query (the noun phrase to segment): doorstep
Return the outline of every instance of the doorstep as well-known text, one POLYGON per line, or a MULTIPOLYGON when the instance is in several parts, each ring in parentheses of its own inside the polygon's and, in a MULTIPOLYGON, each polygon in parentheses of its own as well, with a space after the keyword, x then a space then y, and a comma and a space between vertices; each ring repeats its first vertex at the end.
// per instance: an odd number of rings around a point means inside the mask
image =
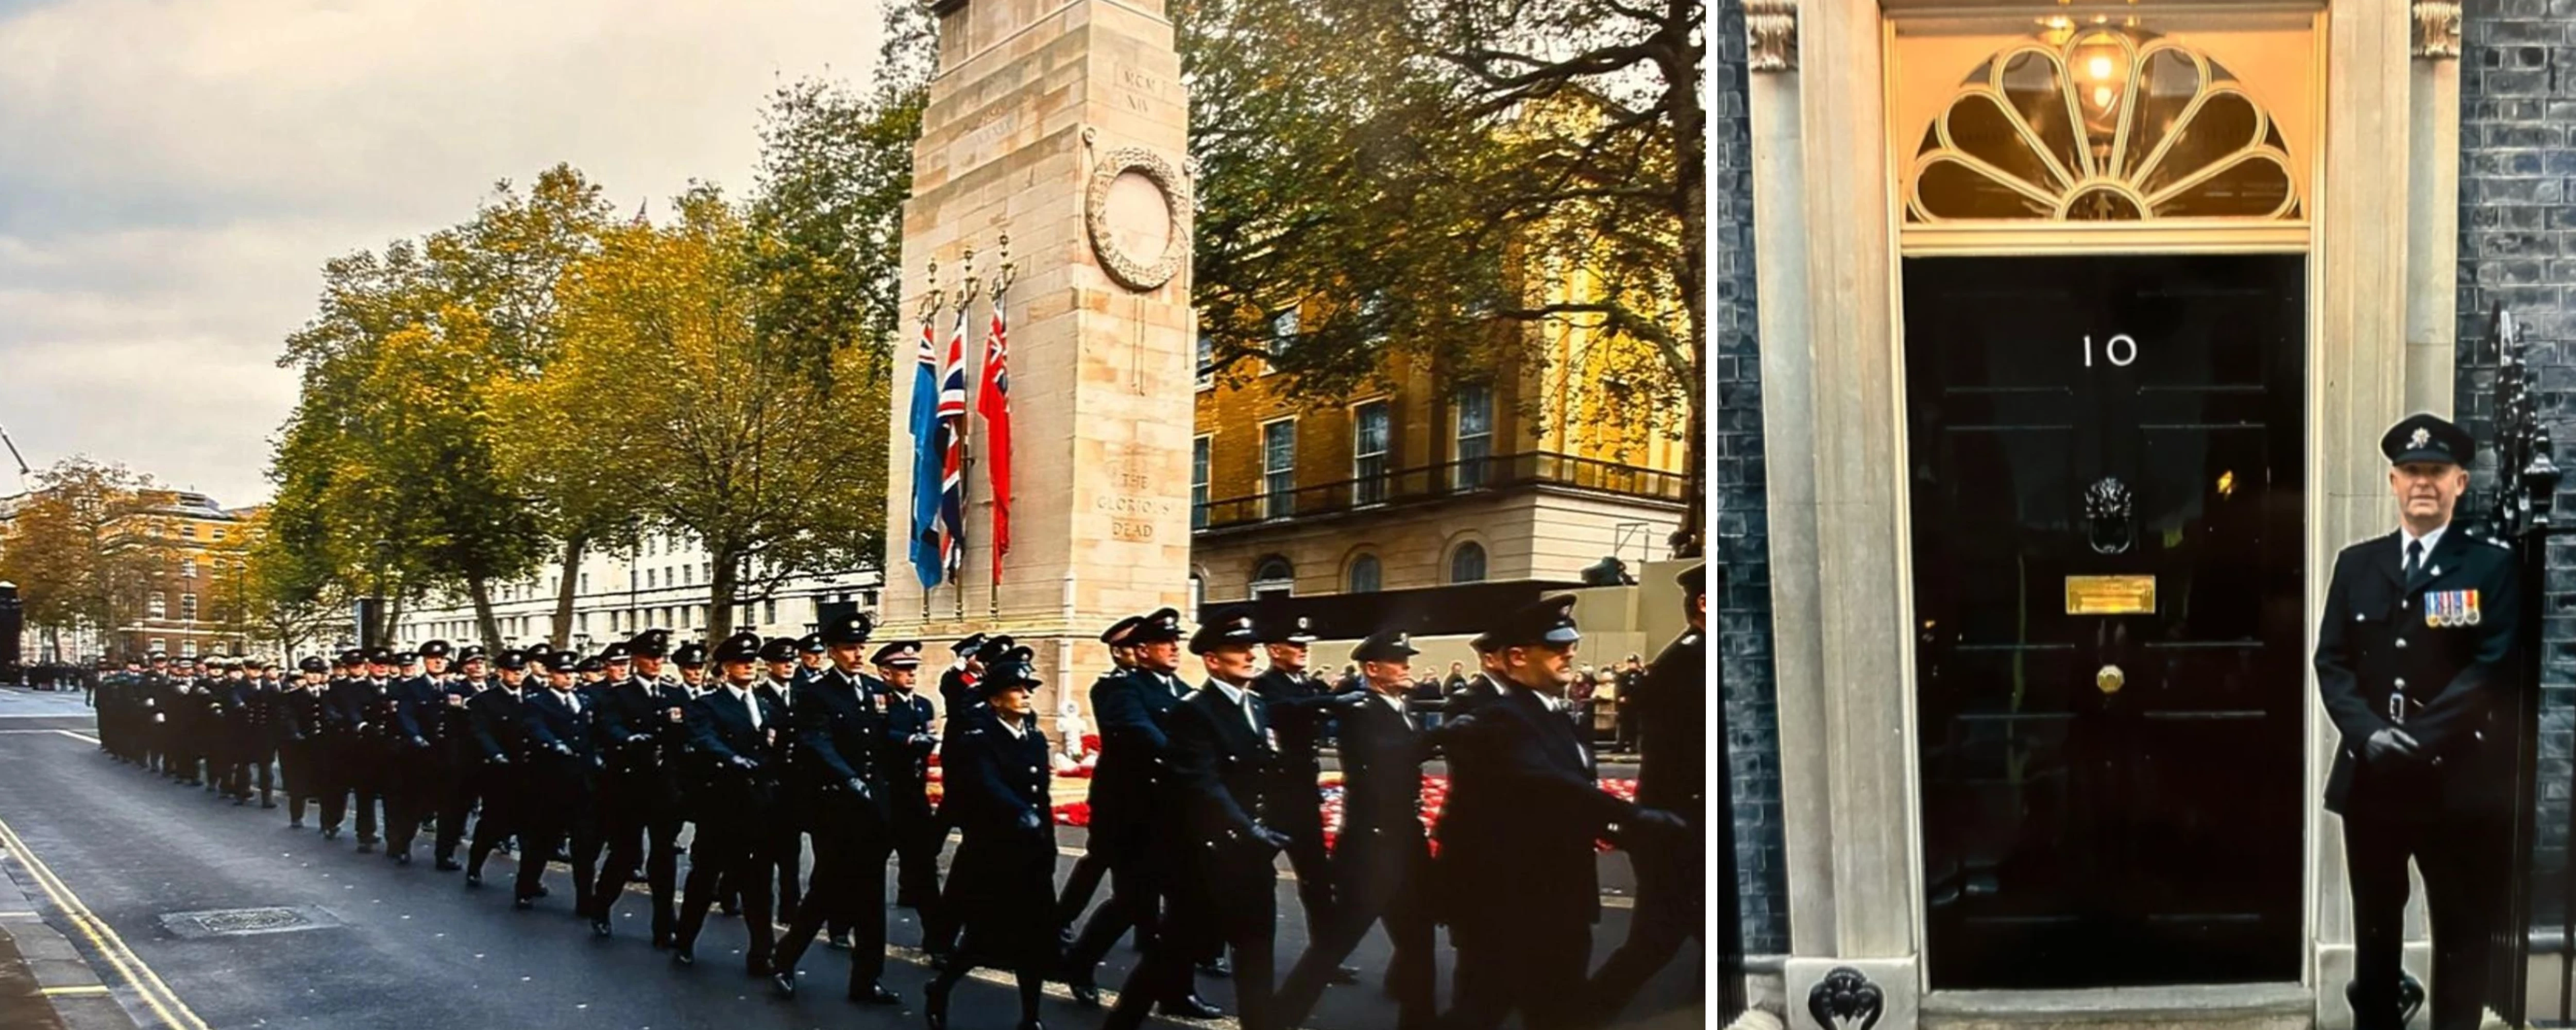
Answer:
POLYGON ((2032 1027, 2078 1027, 2097 1030, 2311 1030, 2315 1020, 2315 996, 2311 988, 2296 984, 2247 984, 2069 990, 1933 992, 1920 1003, 1920 1025, 1926 1030, 2019 1030, 2032 1027))

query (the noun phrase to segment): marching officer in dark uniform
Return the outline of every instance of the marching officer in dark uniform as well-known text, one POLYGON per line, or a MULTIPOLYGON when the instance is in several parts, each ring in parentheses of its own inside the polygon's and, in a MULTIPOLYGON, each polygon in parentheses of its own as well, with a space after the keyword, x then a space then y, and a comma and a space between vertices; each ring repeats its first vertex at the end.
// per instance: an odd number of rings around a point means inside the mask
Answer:
POLYGON ((378 805, 383 783, 380 772, 377 719, 384 694, 383 682, 369 673, 381 672, 390 661, 390 653, 380 647, 371 654, 352 651, 341 656, 351 671, 330 688, 324 699, 331 779, 322 806, 323 837, 336 841, 352 794, 357 802, 356 821, 360 853, 372 852, 377 840, 378 805))
POLYGON ((2508 692, 2520 688, 2509 664, 2521 611, 2516 568, 2509 549, 2452 523, 2455 506, 2466 488, 2475 443, 2465 431, 2434 415, 2418 413, 2390 428, 2381 441, 2402 523, 2396 532, 2347 547, 2337 558, 2326 599, 2314 662, 2324 706, 2342 738, 2325 792, 2326 808, 2341 815, 2355 926, 2355 979, 2347 988, 2358 1030, 2393 1030, 2400 1025, 2401 953, 2410 857, 2424 878, 2433 928, 2433 1030, 2472 1030, 2481 1022, 2489 962, 2489 928, 2497 915, 2513 768, 2508 692))
POLYGON ((278 734, 278 762, 287 798, 291 828, 303 828, 307 799, 319 801, 325 792, 324 758, 320 751, 323 740, 323 692, 330 665, 318 656, 308 656, 298 663, 299 676, 277 693, 273 700, 273 716, 278 734))
POLYGON ((706 677, 708 651, 704 643, 694 641, 684 644, 674 650, 672 660, 678 671, 680 683, 692 698, 710 687, 706 677))
POLYGON ((598 705, 575 687, 581 659, 566 650, 548 654, 548 686, 528 699, 522 722, 529 765, 523 787, 527 792, 514 901, 515 909, 531 909, 536 899, 547 894, 541 882, 547 861, 567 839, 577 915, 589 917, 600 843, 596 831, 595 795, 600 758, 596 749, 598 705))
POLYGON ((825 670, 827 648, 818 631, 796 639, 796 659, 798 666, 793 672, 793 677, 798 683, 807 682, 825 670))
POLYGON ((387 684, 388 728, 386 759, 386 853, 395 864, 408 866, 412 861, 412 849, 422 824, 435 814, 438 804, 439 766, 443 760, 441 741, 446 700, 444 682, 453 651, 447 640, 430 640, 416 652, 398 654, 398 665, 411 666, 416 658, 420 671, 387 684))
MULTIPOLYGON (((1073 940, 1075 923, 1090 904, 1111 865, 1112 849, 1091 841, 1072 869, 1059 899, 1057 913, 1060 936, 1069 948, 1073 940)), ((1109 650, 1113 666, 1094 681, 1091 690, 1096 693, 1104 681, 1129 675, 1135 666, 1134 649, 1129 636, 1144 617, 1132 615, 1115 622, 1099 637, 1109 650)))
MULTIPOLYGON (((1170 742, 1166 726, 1190 691, 1177 676, 1181 631, 1178 611, 1166 607, 1148 615, 1129 632, 1138 667, 1126 677, 1104 680, 1094 687, 1090 700, 1103 742, 1088 796, 1091 806, 1090 846, 1111 848, 1111 896, 1091 918, 1068 951, 1064 978, 1078 1003, 1097 1006, 1096 967, 1112 945, 1132 927, 1140 947, 1152 948, 1168 918, 1163 908, 1178 883, 1178 827, 1158 815, 1169 772, 1170 742)), ((1221 1012, 1196 995, 1193 982, 1183 980, 1158 999, 1166 1013, 1194 1019, 1214 1018, 1221 1012)))
POLYGON ((981 701, 978 692, 973 689, 975 678, 980 671, 980 651, 989 640, 984 633, 975 633, 952 643, 953 664, 942 672, 939 683, 941 716, 954 719, 981 701))
POLYGON ((880 775, 888 792, 893 849, 900 867, 895 904, 921 911, 937 902, 939 877, 936 860, 945 836, 928 796, 930 754, 939 742, 932 730, 937 716, 933 704, 914 690, 923 647, 920 641, 896 641, 877 650, 871 660, 878 670, 880 689, 885 699, 885 744, 877 750, 880 775))
POLYGON ((473 697, 490 687, 487 652, 481 645, 468 645, 457 650, 456 673, 440 688, 443 705, 439 711, 436 789, 436 834, 434 840, 436 870, 450 872, 463 868, 457 860, 458 846, 465 841, 466 825, 476 807, 479 795, 478 771, 483 753, 473 737, 472 716, 467 707, 473 697))
POLYGON ((1112 1030, 1131 1030, 1142 1023, 1152 999, 1173 997, 1190 989, 1192 964, 1219 940, 1231 951, 1240 1017, 1245 1030, 1266 1030, 1273 1025, 1274 858, 1289 842, 1286 835, 1260 822, 1280 777, 1274 727, 1265 703, 1250 688, 1258 672, 1254 649, 1259 637, 1249 611, 1240 607, 1215 613, 1192 637, 1189 650, 1201 657, 1209 680, 1172 712, 1167 727, 1169 768, 1162 796, 1178 826, 1170 852, 1178 857, 1167 926, 1133 972, 1104 1025, 1112 1030))
MULTIPOLYGON (((1330 926, 1334 883, 1324 846, 1318 749, 1336 712, 1365 704, 1366 691, 1337 692, 1306 673, 1309 645, 1316 639, 1307 616, 1265 619, 1259 630, 1270 666, 1253 684, 1254 691, 1261 696, 1277 730, 1278 780, 1268 794, 1263 822, 1289 837, 1286 852, 1297 878, 1299 898, 1309 927, 1330 926)), ((1335 983, 1356 983, 1359 969, 1342 966, 1334 971, 1335 983)))
POLYGON ((155 651, 150 654, 151 668, 138 690, 139 716, 147 767, 165 776, 175 775, 177 762, 172 740, 176 730, 171 718, 176 711, 175 698, 185 690, 171 669, 170 659, 165 652, 155 651))
POLYGON ((509 835, 526 833, 529 783, 514 773, 524 765, 532 767, 526 724, 529 717, 528 656, 524 651, 505 650, 497 657, 496 683, 465 702, 473 760, 467 775, 481 804, 464 866, 467 887, 481 886, 483 866, 493 850, 509 835))
POLYGON ((1042 1030, 1038 1015, 1045 977, 1057 960, 1058 939, 1048 918, 1056 902, 1052 879, 1056 853, 1050 790, 1050 755, 1029 695, 1041 682, 1031 670, 1029 649, 1016 647, 989 664, 978 686, 985 702, 966 715, 967 728, 951 736, 944 765, 948 820, 961 829, 962 839, 951 870, 949 896, 961 934, 960 948, 926 989, 925 1019, 930 1030, 946 1030, 950 992, 974 967, 987 965, 1015 972, 1020 1004, 1019 1030, 1042 1030))
MULTIPOLYGON (((776 879, 775 908, 779 922, 794 924, 802 898, 802 860, 813 811, 813 789, 803 767, 798 740, 795 705, 799 683, 795 676, 781 677, 774 674, 754 688, 777 714, 780 730, 777 743, 778 790, 770 828, 774 836, 768 850, 776 879)), ((823 673, 806 678, 806 684, 834 674, 841 660, 838 651, 847 647, 852 671, 859 665, 858 648, 874 624, 864 616, 853 614, 834 619, 817 635, 826 648, 828 663, 823 673), (856 642, 841 640, 852 632, 859 634, 856 642)), ((853 673, 866 690, 866 676, 853 673)))
POLYGON ((250 790, 255 781, 262 809, 275 809, 276 772, 273 764, 281 729, 276 718, 276 699, 281 688, 269 674, 265 663, 253 662, 251 675, 246 675, 234 688, 232 702, 236 715, 236 737, 241 771, 238 775, 236 805, 247 804, 250 790))
POLYGON ((780 771, 775 760, 776 714, 752 688, 760 637, 743 631, 720 643, 714 654, 724 685, 693 701, 687 717, 701 782, 691 859, 673 951, 673 963, 687 967, 695 962, 694 945, 722 880, 740 889, 749 941, 745 972, 755 977, 769 977, 774 938, 767 852, 772 836, 769 827, 780 771))
POLYGON ((636 635, 622 650, 631 652, 635 665, 652 667, 653 676, 635 672, 598 692, 600 750, 606 767, 600 791, 600 823, 608 858, 589 905, 594 935, 607 936, 611 931, 610 914, 634 872, 641 867, 651 890, 651 940, 655 948, 667 947, 677 930, 678 835, 683 821, 680 782, 689 733, 685 714, 691 699, 683 687, 658 679, 659 664, 668 650, 668 630, 648 629, 636 635))
POLYGON ((1443 910, 1458 960, 1448 1025, 1459 1030, 1491 1030, 1517 1009, 1529 1030, 1581 1027, 1588 1016, 1584 987, 1600 905, 1594 842, 1608 835, 1633 851, 1667 844, 1684 826, 1677 815, 1632 804, 1599 789, 1591 751, 1569 717, 1564 694, 1576 674, 1571 663, 1581 637, 1572 615, 1574 597, 1560 594, 1517 609, 1486 635, 1484 645, 1501 671, 1493 698, 1443 725, 1442 736, 1453 784, 1437 830, 1443 910))
POLYGON ((1694 564, 1679 575, 1688 628, 1657 656, 1634 696, 1623 691, 1619 702, 1624 714, 1634 703, 1641 746, 1636 803, 1681 815, 1691 826, 1672 848, 1643 848, 1630 853, 1639 888, 1627 939, 1591 978, 1595 1025, 1611 1023, 1650 977, 1672 960, 1686 940, 1701 937, 1705 911, 1704 858, 1708 849, 1705 786, 1708 757, 1705 722, 1708 702, 1706 628, 1706 565, 1694 564))
POLYGON ((1404 633, 1384 630, 1363 640, 1351 653, 1370 692, 1362 704, 1338 714, 1339 754, 1345 775, 1344 820, 1332 862, 1334 902, 1329 923, 1313 925, 1309 947, 1280 985, 1278 1025, 1301 1026, 1337 969, 1373 925, 1383 922, 1394 948, 1388 983, 1400 1006, 1396 1030, 1427 1030, 1436 1019, 1431 859, 1421 817, 1421 766, 1431 752, 1430 740, 1406 708, 1411 658, 1418 653, 1404 633))
POLYGON ((885 867, 892 843, 891 802, 878 754, 889 746, 886 730, 888 699, 861 671, 861 649, 874 626, 867 616, 851 612, 828 621, 821 632, 832 665, 800 687, 791 687, 796 700, 777 710, 793 719, 790 733, 800 754, 791 771, 810 798, 817 862, 814 893, 795 917, 777 955, 774 983, 787 995, 795 992, 795 966, 828 919, 848 920, 856 931, 848 983, 850 1000, 876 1004, 897 1004, 901 998, 880 984, 886 956, 885 867))

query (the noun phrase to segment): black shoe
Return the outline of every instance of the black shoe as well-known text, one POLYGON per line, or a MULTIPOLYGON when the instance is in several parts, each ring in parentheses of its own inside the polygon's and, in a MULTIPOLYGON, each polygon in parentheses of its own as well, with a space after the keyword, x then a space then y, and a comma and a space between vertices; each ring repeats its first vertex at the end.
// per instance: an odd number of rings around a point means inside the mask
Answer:
POLYGON ((897 1005, 902 1003, 901 996, 879 984, 871 982, 862 986, 853 986, 848 995, 848 1000, 859 1003, 879 1005, 897 1005))
POLYGON ((396 853, 390 856, 396 865, 407 867, 412 864, 412 855, 407 851, 396 853))
POLYGON ((443 858, 438 860, 435 867, 437 871, 446 872, 458 871, 463 869, 462 864, 451 858, 443 858))
POLYGON ((550 896, 550 890, 541 885, 534 890, 534 897, 542 898, 550 896))
POLYGON ((657 932, 652 936, 651 947, 655 950, 667 950, 673 946, 673 937, 667 932, 657 932))
POLYGON ((528 896, 522 896, 514 899, 513 904, 514 909, 523 911, 533 909, 535 902, 535 898, 528 896))
POLYGON ((611 923, 603 917, 594 917, 591 921, 591 930, 595 938, 607 938, 611 936, 612 930, 611 923))
POLYGON ((464 881, 466 887, 473 888, 480 888, 483 884, 483 877, 479 871, 468 871, 464 881))
POLYGON ((263 809, 274 809, 278 807, 274 801, 264 799, 259 806, 263 809))
POLYGON ((1165 1000, 1158 1008, 1163 1015, 1200 1020, 1211 1020, 1223 1018, 1227 1013, 1194 994, 1190 994, 1176 1000, 1165 1000))
POLYGON ((1357 967, 1345 965, 1337 966, 1329 978, 1330 983, 1340 985, 1354 985, 1360 982, 1360 971, 1357 967))
POLYGON ((290 829, 303 829, 305 824, 300 820, 290 820, 290 829))
POLYGON ((672 951, 672 961, 674 965, 684 967, 694 966, 695 960, 693 944, 675 944, 672 951))
POLYGON ((327 841, 335 841, 339 838, 341 831, 339 827, 327 827, 322 830, 322 836, 327 841))
POLYGON ((847 950, 852 947, 852 938, 848 932, 829 934, 826 940, 826 947, 841 950, 847 950))
POLYGON ((247 804, 248 799, 244 797, 236 797, 233 802, 234 807, 241 807, 247 804))
POLYGON ((925 990, 925 1007, 924 1014, 927 1027, 931 1030, 946 1030, 948 1007, 948 991, 941 989, 939 981, 934 980, 925 990))
POLYGON ((373 853, 375 850, 375 842, 367 840, 361 840, 356 849, 357 853, 364 854, 373 853))
POLYGON ((1067 978, 1066 984, 1074 1002, 1081 1007, 1089 1009, 1098 1009, 1101 1005, 1100 990, 1094 979, 1087 975, 1077 979, 1067 978))
POLYGON ((796 996, 796 974, 794 968, 781 968, 773 971, 771 982, 781 996, 792 999, 796 996))
POLYGON ((1198 963, 1196 969, 1198 974, 1221 979, 1230 977, 1231 971, 1228 961, 1223 956, 1198 963))

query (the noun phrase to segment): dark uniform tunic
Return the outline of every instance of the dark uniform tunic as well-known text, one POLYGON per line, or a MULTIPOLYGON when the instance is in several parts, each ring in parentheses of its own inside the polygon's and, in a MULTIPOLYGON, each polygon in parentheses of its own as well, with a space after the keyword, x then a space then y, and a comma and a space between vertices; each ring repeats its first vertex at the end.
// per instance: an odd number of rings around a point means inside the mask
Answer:
POLYGON ((1645 847, 1630 853, 1638 881, 1638 894, 1628 938, 1594 976, 1592 990, 1606 1022, 1659 970, 1677 954, 1684 941, 1700 936, 1705 909, 1704 864, 1708 844, 1705 787, 1708 756, 1705 718, 1707 710, 1706 635, 1699 629, 1685 631, 1656 658, 1649 672, 1621 689, 1622 720, 1635 713, 1641 749, 1636 800, 1639 805, 1676 813, 1689 820, 1690 834, 1670 847, 1645 847))
POLYGON ((395 680, 386 687, 387 734, 384 753, 384 795, 387 821, 386 848, 388 855, 407 860, 420 828, 437 809, 438 766, 443 760, 438 735, 443 732, 444 691, 440 683, 425 674, 395 680))
MULTIPOLYGON (((1164 727, 1187 692, 1171 674, 1139 668, 1100 679, 1089 696, 1103 742, 1088 794, 1091 811, 1088 848, 1107 852, 1113 892, 1068 950, 1067 965, 1081 980, 1132 926, 1137 932, 1140 945, 1149 944, 1160 929, 1159 901, 1171 881, 1170 852, 1155 845, 1169 829, 1157 827, 1156 808, 1167 772, 1169 739, 1164 727)), ((1075 914, 1059 913, 1068 923, 1075 914)))
POLYGON ((278 739, 278 759, 287 795, 291 826, 302 827, 307 799, 320 799, 325 793, 321 754, 323 735, 323 689, 321 685, 306 686, 301 683, 280 689, 272 701, 278 739))
POLYGON ((337 835, 353 793, 357 803, 356 827, 361 842, 370 845, 376 840, 379 801, 382 785, 378 717, 384 686, 373 679, 347 676, 330 687, 324 698, 325 720, 328 732, 327 771, 321 817, 326 834, 337 835))
POLYGON ((547 861, 568 839, 577 912, 588 915, 600 845, 596 830, 595 798, 599 764, 594 728, 599 706, 578 690, 558 691, 548 687, 532 691, 520 722, 528 742, 529 766, 525 782, 528 791, 515 896, 523 903, 535 899, 547 861))
POLYGON ((688 873, 674 946, 691 949, 716 896, 720 879, 740 889, 748 940, 747 969, 766 975, 775 941, 771 892, 767 875, 780 767, 775 742, 781 728, 775 710, 756 693, 719 687, 694 700, 687 716, 695 756, 702 770, 688 873))
POLYGON ((1322 927, 1280 987, 1281 1026, 1299 1026, 1314 1007, 1337 964, 1353 950, 1372 926, 1382 921, 1394 946, 1389 985, 1399 1004, 1397 1030, 1426 1030, 1435 1021, 1434 916, 1431 907, 1431 857, 1421 815, 1422 764, 1431 754, 1430 740, 1404 708, 1404 699, 1375 693, 1363 704, 1339 715, 1339 748, 1345 772, 1344 822, 1332 860, 1335 901, 1331 922, 1322 927))
POLYGON ((928 761, 938 739, 930 731, 937 714, 931 702, 913 691, 898 691, 881 682, 876 685, 885 699, 884 744, 876 750, 878 770, 888 792, 893 847, 900 869, 896 893, 896 903, 919 909, 934 903, 938 892, 937 855, 945 838, 928 795, 928 761))
POLYGON ((442 869, 450 869, 479 796, 476 773, 481 763, 481 750, 473 738, 471 716, 466 706, 478 692, 487 688, 488 681, 470 679, 461 675, 453 677, 441 688, 443 705, 439 712, 435 855, 442 869))
POLYGON ((1298 893, 1310 926, 1328 925, 1333 895, 1322 830, 1319 747, 1339 705, 1334 693, 1314 677, 1273 668, 1254 680, 1253 689, 1263 698, 1277 729, 1280 777, 1270 792, 1264 822, 1291 838, 1286 851, 1298 882, 1298 893))
POLYGON ((782 738, 791 738, 798 754, 797 789, 809 795, 816 853, 815 890, 792 921, 779 953, 780 968, 792 967, 827 922, 855 929, 848 982, 853 993, 865 993, 882 976, 886 955, 885 866, 891 844, 889 794, 876 753, 886 745, 881 697, 865 677, 849 675, 834 667, 793 689, 791 725, 780 727, 782 738))
POLYGON ((1051 775, 1048 742, 1030 717, 1015 734, 989 705, 975 710, 943 756, 944 798, 962 838, 950 872, 957 921, 962 931, 957 963, 1028 971, 1053 967, 1057 942, 1049 916, 1055 901, 1053 878, 1056 850, 1049 785, 1051 775))
POLYGON ((2453 526, 2444 531, 2411 577, 2405 573, 2407 537, 2401 532, 2347 547, 2337 558, 2321 622, 2315 662, 2322 701, 2341 738, 2326 790, 2326 808, 2342 815, 2356 931, 2355 1027, 2364 1030, 2396 1027, 2404 908, 2409 894, 2408 859, 2412 857, 2426 880, 2435 949, 2433 1014, 2436 1030, 2477 1026, 2487 972, 2489 918, 2504 871, 2502 833, 2512 795, 2512 741, 2504 722, 2517 681, 2508 664, 2519 614, 2517 573, 2510 550, 2453 526), (2366 747, 2373 734, 2393 726, 2418 742, 2417 755, 2371 759, 2366 747))
POLYGON ((625 682, 594 694, 601 707, 596 730, 605 767, 600 795, 600 824, 607 860, 590 906, 595 917, 604 919, 623 894, 630 873, 642 865, 651 892, 651 933, 657 943, 669 939, 677 925, 678 834, 684 820, 680 786, 689 730, 684 717, 691 700, 684 686, 630 676, 625 682))
POLYGON ((528 748, 527 720, 528 691, 538 689, 523 682, 519 691, 500 684, 478 694, 465 703, 473 761, 467 776, 482 804, 469 847, 466 870, 474 882, 479 882, 484 862, 505 837, 524 833, 527 805, 527 785, 517 771, 532 765, 528 748))

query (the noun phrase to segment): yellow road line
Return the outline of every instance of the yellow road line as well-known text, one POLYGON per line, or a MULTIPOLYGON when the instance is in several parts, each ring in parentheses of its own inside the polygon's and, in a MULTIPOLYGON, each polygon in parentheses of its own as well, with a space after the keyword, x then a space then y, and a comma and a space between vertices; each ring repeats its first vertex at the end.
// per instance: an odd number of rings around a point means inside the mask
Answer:
POLYGON ((46 996, 87 995, 104 995, 112 993, 106 985, 78 985, 78 986, 41 987, 39 993, 46 996))
POLYGON ((62 912, 166 1026, 189 1030, 211 1030, 208 1024, 188 1007, 157 974, 153 972, 105 921, 94 915, 53 871, 34 855, 5 820, 0 820, 0 840, 30 873, 55 907, 62 912))

